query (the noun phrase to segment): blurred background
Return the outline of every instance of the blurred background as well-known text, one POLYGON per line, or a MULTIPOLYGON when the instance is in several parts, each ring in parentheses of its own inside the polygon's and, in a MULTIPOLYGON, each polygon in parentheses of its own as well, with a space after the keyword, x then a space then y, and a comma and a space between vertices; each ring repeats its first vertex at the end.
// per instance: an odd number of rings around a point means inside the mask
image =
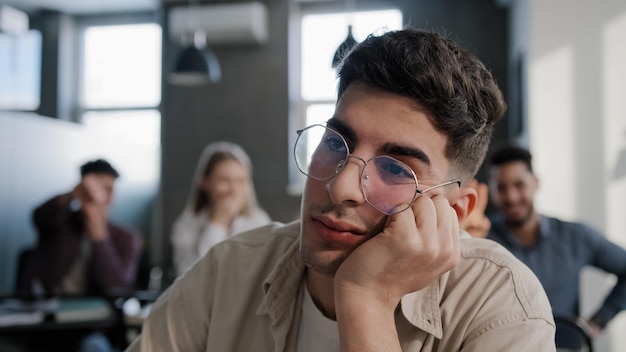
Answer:
MULTIPOLYGON (((539 212, 592 224, 621 246, 626 246, 626 19, 626 3, 622 0, 371 0, 260 0, 256 1, 94 0, 0 0, 0 295, 13 292, 18 253, 35 244, 35 231, 30 218, 32 210, 49 197, 69 190, 81 179, 77 168, 86 161, 104 156, 120 171, 112 219, 142 231, 145 245, 138 285, 147 280, 149 268, 159 266, 167 270, 171 267, 171 250, 168 238, 173 219, 181 212, 187 198, 196 162, 205 144, 225 139, 240 144, 251 156, 259 202, 275 221, 287 222, 298 219, 302 178, 295 167, 291 152, 297 129, 330 118, 336 96, 333 55, 350 31, 357 42, 369 35, 408 26, 445 33, 477 54, 493 72, 510 106, 504 119, 498 123, 491 150, 510 142, 530 147, 541 186, 537 205, 539 212), (195 46, 213 68, 204 81, 177 73, 183 49, 195 46)), ((583 281, 583 315, 592 311, 613 278, 590 270, 583 281)), ((626 351, 626 339, 617 332, 626 330, 626 316, 617 317, 597 345, 601 351, 626 351)), ((483 168, 477 178, 486 180, 483 168)))

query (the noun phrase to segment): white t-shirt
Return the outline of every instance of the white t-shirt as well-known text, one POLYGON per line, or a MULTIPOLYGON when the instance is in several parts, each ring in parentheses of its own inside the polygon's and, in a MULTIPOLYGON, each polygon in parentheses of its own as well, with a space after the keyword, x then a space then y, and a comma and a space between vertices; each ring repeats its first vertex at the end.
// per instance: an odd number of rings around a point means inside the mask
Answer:
POLYGON ((337 322, 324 316, 314 303, 305 282, 302 310, 302 317, 299 326, 297 352, 339 352, 340 348, 339 336, 337 322))

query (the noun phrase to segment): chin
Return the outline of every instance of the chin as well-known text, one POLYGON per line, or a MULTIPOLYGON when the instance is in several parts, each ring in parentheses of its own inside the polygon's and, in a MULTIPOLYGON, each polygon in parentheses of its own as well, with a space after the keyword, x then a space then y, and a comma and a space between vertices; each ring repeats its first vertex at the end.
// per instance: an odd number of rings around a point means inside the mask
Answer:
POLYGON ((300 247, 300 255, 305 264, 309 269, 326 276, 333 277, 341 264, 345 259, 346 255, 343 251, 328 249, 321 249, 309 243, 305 240, 301 240, 300 247))

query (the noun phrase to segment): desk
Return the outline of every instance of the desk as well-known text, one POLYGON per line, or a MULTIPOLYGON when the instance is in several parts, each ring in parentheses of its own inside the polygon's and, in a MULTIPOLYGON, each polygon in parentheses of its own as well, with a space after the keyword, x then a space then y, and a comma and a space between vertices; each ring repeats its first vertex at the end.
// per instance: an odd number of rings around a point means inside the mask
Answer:
MULTIPOLYGON (((8 297, 0 298, 0 338, 9 337, 21 345, 28 345, 28 351, 50 351, 50 346, 57 346, 67 340, 74 340, 90 332, 97 331, 105 332, 114 346, 119 349, 124 349, 141 330, 143 320, 147 314, 151 305, 160 295, 162 291, 135 291, 130 294, 114 295, 106 298, 98 297, 61 297, 37 301, 24 300, 8 297)), ((63 351, 68 351, 72 348, 67 348, 63 351)))
MULTIPOLYGON (((97 297, 63 297, 36 301, 27 301, 14 298, 8 298, 0 299, 0 336, 15 344, 27 347, 29 351, 48 350, 71 350, 81 338, 91 332, 101 331, 113 336, 121 332, 120 315, 111 302, 103 298, 97 297)), ((115 345, 122 344, 122 341, 112 340, 115 345)))
POLYGON ((132 297, 127 298, 122 306, 124 323, 126 328, 126 337, 129 344, 140 334, 144 319, 146 318, 149 313, 153 303, 154 303, 162 292, 159 290, 149 290, 145 291, 135 291, 132 297))

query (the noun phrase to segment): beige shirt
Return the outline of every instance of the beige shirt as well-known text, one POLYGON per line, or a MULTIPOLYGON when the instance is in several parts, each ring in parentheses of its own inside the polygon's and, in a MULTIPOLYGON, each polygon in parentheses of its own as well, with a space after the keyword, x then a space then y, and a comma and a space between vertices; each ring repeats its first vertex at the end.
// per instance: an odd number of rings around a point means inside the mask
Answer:
MULTIPOLYGON (((276 224, 239 235, 217 245, 169 288, 156 302, 142 329, 142 335, 129 347, 127 351, 229 351, 295 351, 302 304, 302 282, 306 268, 298 253, 299 222, 285 225, 276 224)), ((490 351, 555 351, 554 338, 555 329, 549 302, 539 282, 529 269, 501 246, 490 240, 464 237, 461 241, 461 261, 456 267, 422 290, 404 296, 396 313, 397 331, 404 351, 490 351)))

